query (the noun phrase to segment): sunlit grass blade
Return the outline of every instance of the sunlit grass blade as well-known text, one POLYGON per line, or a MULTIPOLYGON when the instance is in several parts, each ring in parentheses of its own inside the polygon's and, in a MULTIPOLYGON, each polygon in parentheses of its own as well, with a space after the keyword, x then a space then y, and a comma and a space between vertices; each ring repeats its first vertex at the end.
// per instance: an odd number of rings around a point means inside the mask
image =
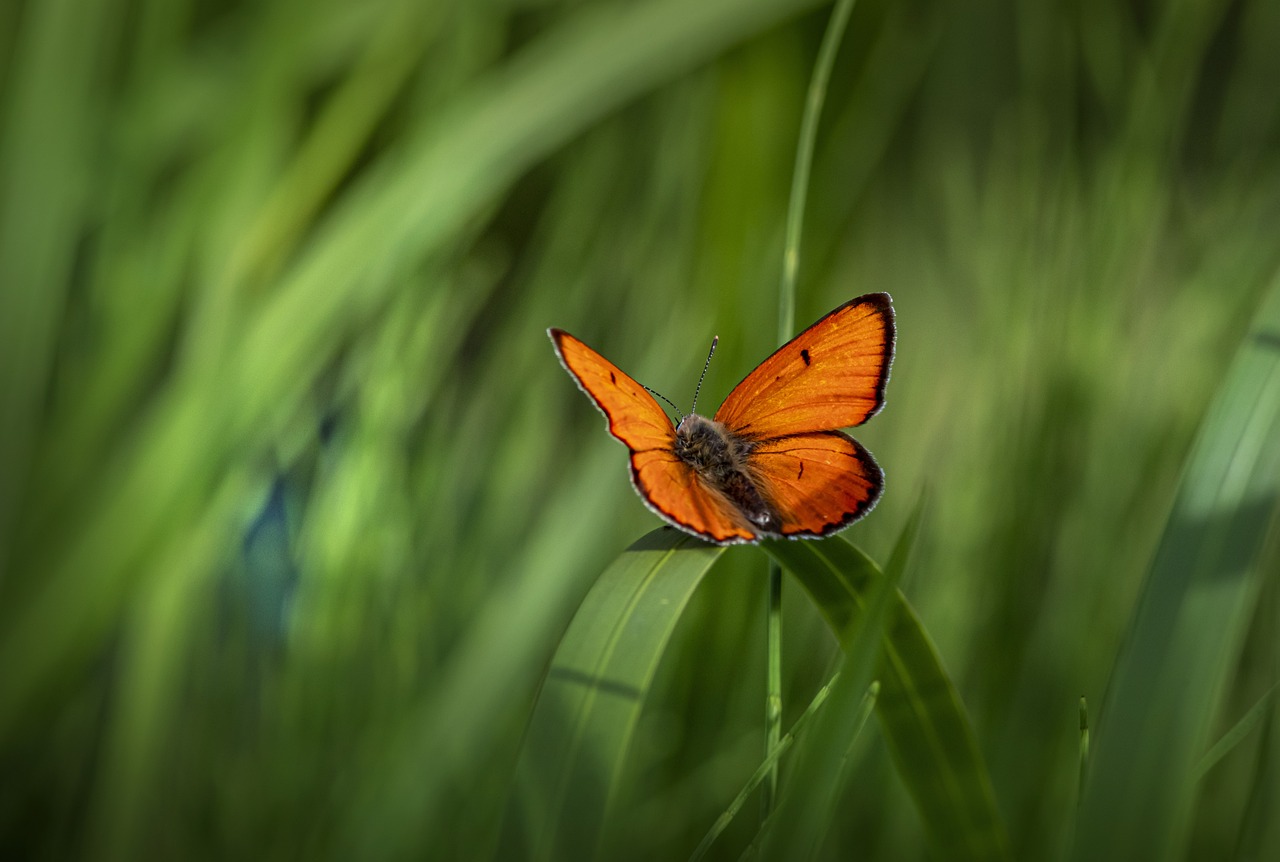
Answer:
POLYGON ((612 802, 616 799, 626 756, 660 659, 691 594, 723 550, 669 528, 661 528, 640 539, 603 573, 578 610, 553 659, 530 722, 505 823, 499 858, 548 859, 590 859, 597 853, 612 802))
POLYGON ((1204 421, 1185 470, 1177 496, 1112 675, 1097 725, 1075 848, 1076 859, 1179 858, 1185 851, 1195 793, 1196 764, 1208 743, 1208 733, 1240 649, 1264 575, 1276 565, 1260 557, 1269 533, 1275 530, 1280 488, 1280 283, 1276 281, 1204 421))
MULTIPOLYGON (((1008 859, 1008 840, 995 800, 986 765, 982 759, 965 708, 920 620, 900 592, 894 592, 882 658, 876 674, 882 685, 876 713, 900 777, 913 798, 932 843, 949 858, 978 859, 1008 859)), ((819 542, 769 542, 764 547, 798 578, 832 628, 844 638, 865 609, 871 587, 883 576, 873 561, 841 537, 819 542), (821 577, 813 576, 815 561, 828 571, 821 577)))

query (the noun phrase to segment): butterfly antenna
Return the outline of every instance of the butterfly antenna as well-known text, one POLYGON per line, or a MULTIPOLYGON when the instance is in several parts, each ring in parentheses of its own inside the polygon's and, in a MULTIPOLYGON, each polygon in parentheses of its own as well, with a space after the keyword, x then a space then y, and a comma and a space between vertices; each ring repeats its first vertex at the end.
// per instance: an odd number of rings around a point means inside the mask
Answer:
POLYGON ((696 413, 696 406, 701 387, 718 343, 718 336, 714 336, 711 345, 704 367, 695 391, 691 413, 696 413))
POLYGON ((641 384, 644 389, 653 395, 659 398, 673 408, 673 409, 682 421, 684 416, 679 410, 676 405, 660 393, 649 387, 641 384))

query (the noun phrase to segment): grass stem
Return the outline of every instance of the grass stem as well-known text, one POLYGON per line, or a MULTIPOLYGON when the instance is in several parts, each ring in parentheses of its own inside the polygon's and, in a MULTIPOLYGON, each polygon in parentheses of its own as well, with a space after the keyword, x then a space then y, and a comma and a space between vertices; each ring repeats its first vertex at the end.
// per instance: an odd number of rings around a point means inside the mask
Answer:
MULTIPOLYGON (((779 293, 778 344, 789 341, 795 329, 795 296, 803 218, 817 127, 834 59, 854 4, 854 0, 840 0, 835 5, 822 42, 809 85, 798 143, 787 216, 782 279, 779 293)), ((782 573, 779 565, 772 560, 769 565, 768 616, 768 659, 766 701, 766 759, 772 762, 762 796, 762 819, 769 816, 776 800, 778 778, 777 761, 773 754, 779 743, 782 712, 781 677, 781 625, 782 573)))

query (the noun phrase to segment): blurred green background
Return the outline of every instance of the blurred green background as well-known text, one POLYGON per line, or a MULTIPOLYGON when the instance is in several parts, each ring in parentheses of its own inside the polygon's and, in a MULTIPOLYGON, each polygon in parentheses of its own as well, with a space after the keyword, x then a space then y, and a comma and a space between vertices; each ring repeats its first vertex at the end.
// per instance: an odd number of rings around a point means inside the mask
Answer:
MULTIPOLYGON (((29 0, 0 5, 0 857, 9 858, 486 858, 494 853, 525 728, 548 660, 595 576, 656 521, 629 487, 624 452, 555 360, 544 329, 563 326, 681 406, 688 402, 712 334, 722 338, 703 391, 706 411, 774 347, 784 218, 804 94, 829 9, 808 0, 217 2, 210 0, 29 0)), ((928 3, 869 0, 857 4, 833 72, 814 162, 797 301, 800 327, 861 292, 893 294, 900 334, 886 410, 858 433, 888 474, 883 503, 845 536, 883 561, 925 488, 930 502, 905 589, 968 707, 1016 857, 1054 859, 1067 851, 1075 818, 1079 697, 1100 704, 1197 430, 1280 262, 1280 6, 1261 0, 928 3)), ((765 557, 746 547, 723 556, 684 613, 639 729, 618 841, 638 858, 685 858, 763 757, 765 557)), ((927 853, 918 817, 872 727, 829 833, 834 858, 919 858, 927 853)), ((1186 845, 1192 858, 1230 858, 1245 832, 1269 738, 1255 731, 1205 779, 1186 845)), ((791 584, 784 605, 784 724, 795 719, 838 660, 838 643, 791 584)), ((1221 733, 1277 679, 1275 583, 1267 584, 1241 658, 1226 677, 1221 733)), ((715 852, 736 859, 757 826, 749 805, 715 852)))

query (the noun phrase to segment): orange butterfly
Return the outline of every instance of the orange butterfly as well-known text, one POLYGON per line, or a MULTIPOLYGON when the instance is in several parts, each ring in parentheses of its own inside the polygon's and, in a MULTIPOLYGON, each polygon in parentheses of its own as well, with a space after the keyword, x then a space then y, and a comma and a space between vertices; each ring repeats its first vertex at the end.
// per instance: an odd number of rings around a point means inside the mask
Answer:
POLYGON ((547 330, 563 365, 607 418, 610 432, 630 449, 632 483, 648 506, 672 525, 716 544, 754 542, 766 537, 821 537, 846 527, 873 508, 883 490, 883 472, 866 449, 836 428, 860 425, 882 408, 895 342, 894 313, 888 293, 861 296, 836 308, 775 352, 735 387, 711 420, 695 414, 682 417, 677 427, 645 388, 575 337, 557 328, 547 330))

